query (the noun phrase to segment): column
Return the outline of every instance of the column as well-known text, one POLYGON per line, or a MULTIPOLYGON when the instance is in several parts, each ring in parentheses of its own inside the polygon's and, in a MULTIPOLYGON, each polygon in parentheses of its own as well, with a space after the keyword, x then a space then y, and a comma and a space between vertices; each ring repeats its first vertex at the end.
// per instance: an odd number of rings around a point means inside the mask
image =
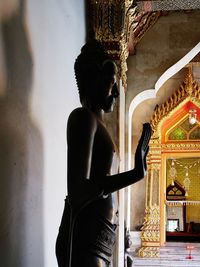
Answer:
POLYGON ((160 196, 161 162, 161 148, 160 143, 158 138, 152 138, 150 142, 150 150, 148 155, 148 159, 147 166, 148 166, 146 180, 146 202, 144 224, 143 222, 141 237, 142 245, 137 254, 141 257, 147 257, 151 258, 155 257, 159 257, 160 253, 160 196))

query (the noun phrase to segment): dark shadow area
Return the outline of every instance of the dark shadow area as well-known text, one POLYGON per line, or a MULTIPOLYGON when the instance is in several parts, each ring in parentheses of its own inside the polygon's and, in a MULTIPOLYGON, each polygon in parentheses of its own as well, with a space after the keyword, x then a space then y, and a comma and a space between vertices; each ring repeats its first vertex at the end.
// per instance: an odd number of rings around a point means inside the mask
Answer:
POLYGON ((34 124, 30 116, 29 103, 29 99, 31 91, 32 83, 33 63, 24 22, 23 14, 24 10, 24 2, 22 2, 17 13, 2 23, 1 27, 7 76, 7 81, 6 94, 0 98, 0 265, 6 267, 44 267, 43 215, 43 148, 42 139, 39 130, 34 124))
POLYGON ((176 242, 191 243, 199 243, 200 238, 200 234, 198 237, 198 235, 194 235, 192 236, 167 236, 166 239, 167 242, 176 242))

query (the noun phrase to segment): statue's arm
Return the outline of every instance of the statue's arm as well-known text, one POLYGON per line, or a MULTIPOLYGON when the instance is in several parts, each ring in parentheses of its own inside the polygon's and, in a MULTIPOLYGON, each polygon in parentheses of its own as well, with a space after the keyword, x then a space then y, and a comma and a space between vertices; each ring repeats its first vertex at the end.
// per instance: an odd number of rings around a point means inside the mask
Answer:
POLYGON ((112 193, 113 192, 119 190, 136 182, 140 180, 145 177, 146 171, 146 159, 149 148, 149 143, 151 136, 152 131, 149 123, 145 123, 143 126, 143 131, 136 150, 135 157, 135 166, 132 170, 107 177, 101 180, 103 184, 102 186, 104 190, 104 194, 112 193))

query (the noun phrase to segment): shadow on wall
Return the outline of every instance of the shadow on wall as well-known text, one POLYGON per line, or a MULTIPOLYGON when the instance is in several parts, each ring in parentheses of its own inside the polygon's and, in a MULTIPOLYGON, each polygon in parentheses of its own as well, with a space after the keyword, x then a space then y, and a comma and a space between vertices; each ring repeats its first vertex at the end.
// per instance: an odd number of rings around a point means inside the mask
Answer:
POLYGON ((32 80, 33 64, 28 43, 26 32, 23 22, 23 14, 24 6, 22 3, 17 13, 2 23, 1 27, 7 77, 6 93, 0 99, 0 265, 6 267, 44 267, 43 220, 43 149, 41 136, 39 131, 31 120, 29 109, 29 97, 31 92, 32 80))

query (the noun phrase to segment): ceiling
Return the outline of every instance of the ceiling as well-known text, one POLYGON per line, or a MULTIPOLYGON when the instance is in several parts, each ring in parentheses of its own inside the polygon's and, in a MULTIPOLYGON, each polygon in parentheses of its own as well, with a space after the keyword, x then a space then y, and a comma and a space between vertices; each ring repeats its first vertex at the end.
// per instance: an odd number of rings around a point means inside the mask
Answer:
MULTIPOLYGON (((195 10, 200 10, 200 1, 198 0, 192 0, 194 1, 186 0, 155 0, 149 1, 137 0, 136 2, 137 8, 137 12, 135 12, 134 17, 134 22, 130 33, 129 44, 128 43, 129 48, 129 52, 130 54, 134 54, 135 52, 135 48, 147 31, 158 21, 159 17, 163 16, 167 16, 170 12, 179 12, 177 11, 191 12, 195 10)), ((133 1, 133 4, 135 4, 135 1, 133 1)))
MULTIPOLYGON (((91 0, 87 6, 88 24, 89 33, 90 32, 94 33, 95 38, 103 44, 108 52, 116 61, 120 61, 119 65, 119 69, 121 73, 122 84, 126 87, 127 70, 126 61, 128 56, 137 56, 138 51, 138 47, 150 30, 159 23, 160 19, 170 16, 173 13, 183 12, 193 14, 194 11, 200 10, 200 0, 181 0, 177 1, 171 0, 156 0, 150 1, 132 0, 106 0, 91 0)), ((135 110, 133 116, 134 125, 133 126, 134 134, 139 135, 141 128, 136 126, 141 124, 141 122, 149 121, 154 109, 157 104, 161 104, 177 87, 177 77, 182 77, 184 79, 185 70, 183 69, 174 74, 169 80, 164 83, 158 92, 156 98, 149 99, 142 102, 135 110)), ((196 66, 193 74, 200 80, 199 66, 196 66)), ((195 62, 199 62, 200 55, 195 60, 195 62)), ((126 98, 129 94, 129 87, 126 93, 126 98)), ((172 55, 167 56, 166 60, 171 56, 172 55)), ((151 72, 148 76, 151 77, 151 72)))
MULTIPOLYGON (((129 56, 133 56, 137 55, 137 47, 143 39, 147 32, 158 23, 160 18, 164 16, 168 16, 174 12, 183 12, 193 14, 197 9, 199 13, 200 5, 200 1, 168 1, 163 0, 161 1, 137 1, 137 4, 141 12, 138 16, 138 22, 132 30, 130 34, 129 45, 129 56), (147 6, 144 4, 148 2, 152 6, 147 13, 147 6), (163 7, 155 9, 155 3, 159 4, 163 7), (188 9, 185 10, 186 5, 188 5, 188 9), (181 5, 185 2, 185 5, 181 5)), ((141 124, 150 121, 152 115, 154 110, 155 106, 163 103, 178 87, 181 79, 184 80, 186 71, 187 71, 187 66, 186 66, 179 70, 171 77, 164 83, 157 93, 156 98, 152 98, 141 102, 136 108, 133 114, 132 119, 132 135, 137 139, 139 138, 141 130, 141 124)), ((193 66, 193 73, 194 77, 200 85, 200 52, 192 59, 191 63, 193 66)))

